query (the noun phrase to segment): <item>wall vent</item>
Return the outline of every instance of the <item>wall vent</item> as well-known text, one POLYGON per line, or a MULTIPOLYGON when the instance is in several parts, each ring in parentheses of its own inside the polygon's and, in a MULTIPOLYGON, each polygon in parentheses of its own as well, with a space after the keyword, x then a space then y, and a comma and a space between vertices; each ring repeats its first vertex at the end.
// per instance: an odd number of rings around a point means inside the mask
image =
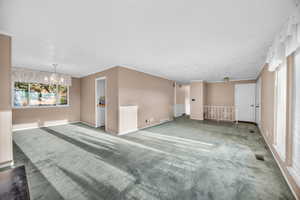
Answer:
POLYGON ((256 159, 260 161, 264 161, 264 156, 260 154, 255 154, 256 159))

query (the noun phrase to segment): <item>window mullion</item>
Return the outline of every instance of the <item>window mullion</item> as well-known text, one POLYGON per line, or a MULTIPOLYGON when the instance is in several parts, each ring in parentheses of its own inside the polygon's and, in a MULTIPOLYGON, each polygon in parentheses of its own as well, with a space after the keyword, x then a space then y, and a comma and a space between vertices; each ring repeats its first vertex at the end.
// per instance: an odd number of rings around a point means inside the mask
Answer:
POLYGON ((27 98, 28 102, 28 106, 30 106, 30 95, 31 85, 32 84, 28 83, 28 97, 27 98))
POLYGON ((57 106, 58 105, 59 97, 59 86, 57 83, 56 88, 56 100, 55 105, 57 106))

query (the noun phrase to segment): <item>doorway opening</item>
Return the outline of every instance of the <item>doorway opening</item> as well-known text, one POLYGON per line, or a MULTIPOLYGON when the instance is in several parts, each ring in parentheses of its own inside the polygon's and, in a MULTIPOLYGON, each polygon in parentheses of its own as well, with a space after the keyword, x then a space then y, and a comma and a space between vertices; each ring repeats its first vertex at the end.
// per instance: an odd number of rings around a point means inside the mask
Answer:
POLYGON ((100 127, 104 129, 104 131, 107 127, 107 103, 106 99, 107 95, 106 94, 107 92, 106 77, 100 77, 102 78, 98 78, 94 81, 96 81, 95 86, 95 96, 96 98, 95 103, 96 101, 95 110, 95 115, 96 113, 95 122, 95 127, 98 128, 100 127))

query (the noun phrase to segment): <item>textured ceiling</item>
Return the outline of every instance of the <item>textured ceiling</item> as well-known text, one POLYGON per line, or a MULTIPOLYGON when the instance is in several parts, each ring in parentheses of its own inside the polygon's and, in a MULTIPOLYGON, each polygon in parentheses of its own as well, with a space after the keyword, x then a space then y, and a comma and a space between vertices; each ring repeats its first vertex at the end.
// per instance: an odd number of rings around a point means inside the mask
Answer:
POLYGON ((52 63, 59 63, 58 71, 76 76, 84 76, 114 66, 127 66, 142 71, 154 74, 174 80, 185 82, 192 80, 201 80, 216 81, 221 80, 224 76, 228 76, 232 79, 247 79, 256 78, 264 61, 269 45, 276 34, 291 12, 295 4, 295 0, 135 0, 85 0, 42 0, 0 0, 0 32, 11 34, 13 38, 12 61, 14 66, 50 71, 52 63))

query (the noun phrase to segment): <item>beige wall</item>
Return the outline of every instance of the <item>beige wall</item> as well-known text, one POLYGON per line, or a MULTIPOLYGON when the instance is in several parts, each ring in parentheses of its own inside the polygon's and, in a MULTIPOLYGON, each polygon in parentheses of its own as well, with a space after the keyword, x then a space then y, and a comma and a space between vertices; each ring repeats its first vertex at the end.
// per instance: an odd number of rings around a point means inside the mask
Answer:
POLYGON ((271 72, 267 70, 268 66, 266 64, 263 69, 260 76, 261 78, 261 128, 263 133, 266 137, 269 142, 273 142, 274 118, 274 104, 275 76, 275 72, 271 72))
POLYGON ((245 80, 243 81, 231 81, 227 83, 223 82, 207 82, 206 85, 206 90, 204 94, 205 96, 205 105, 228 106, 234 106, 234 98, 235 100, 234 94, 235 88, 235 84, 241 84, 254 83, 257 81, 253 80, 245 80))
POLYGON ((80 108, 81 106, 81 111, 80 115, 81 121, 89 124, 95 127, 95 104, 96 106, 95 97, 95 78, 106 77, 107 97, 106 95, 107 117, 107 124, 106 131, 112 133, 118 133, 118 104, 119 106, 118 97, 118 67, 114 67, 107 70, 81 78, 81 103, 80 108))
POLYGON ((11 95, 11 38, 8 36, 0 34, 0 92, 0 148, 0 165, 9 163, 13 160, 12 147, 12 135, 11 130, 12 126, 11 101, 10 103, 11 95))
POLYGON ((187 85, 185 85, 177 83, 176 86, 176 104, 185 104, 186 89, 187 85))
POLYGON ((287 149, 286 154, 286 160, 282 161, 273 146, 274 142, 275 133, 274 132, 274 115, 275 109, 274 111, 275 87, 275 72, 268 71, 268 67, 266 64, 260 74, 261 80, 261 131, 273 154, 278 162, 288 180, 289 183, 295 192, 299 199, 300 197, 300 189, 287 170, 289 166, 292 152, 291 150, 292 146, 291 127, 291 96, 293 61, 293 56, 288 57, 288 58, 288 75, 287 112, 287 141, 286 145, 287 149))
POLYGON ((205 100, 206 105, 225 106, 233 106, 234 104, 234 84, 230 83, 226 83, 220 82, 222 83, 206 83, 206 87, 205 100))
POLYGON ((0 110, 10 110, 11 108, 11 100, 10 102, 11 96, 10 90, 11 86, 11 75, 10 77, 11 69, 11 37, 0 34, 0 77, 1 75, 0 82, 1 80, 0 87, 0 100, 1 98, 0 105, 0 110))
POLYGON ((191 97, 190 106, 191 110, 190 111, 190 118, 193 119, 198 120, 202 120, 204 119, 203 112, 204 111, 203 106, 205 102, 204 93, 207 90, 205 89, 206 85, 207 84, 201 81, 194 81, 196 82, 192 82, 190 88, 190 99, 191 97), (196 101, 191 101, 194 99, 196 101))
POLYGON ((76 122, 80 121, 80 92, 81 94, 80 85, 80 79, 76 78, 72 78, 72 85, 69 89, 69 100, 70 106, 66 107, 36 108, 23 108, 13 109, 12 118, 13 116, 13 128, 17 130, 18 129, 28 128, 35 127, 40 127, 62 123, 72 122, 76 122))
POLYGON ((150 125, 158 123, 162 120, 167 120, 171 119, 173 115, 174 93, 173 81, 154 76, 126 68, 122 67, 119 67, 119 106, 138 105, 138 128, 142 128, 150 125), (146 124, 146 120, 150 121, 146 124))
POLYGON ((114 67, 107 70, 94 74, 88 76, 81 79, 81 121, 89 124, 95 127, 95 79, 101 77, 106 77, 107 82, 107 95, 106 99, 107 107, 107 124, 106 131, 114 134, 119 132, 118 121, 118 112, 119 106, 136 105, 138 106, 138 128, 142 128, 152 124, 156 124, 162 120, 170 119, 173 115, 174 93, 173 82, 169 80, 161 78, 137 71, 122 67, 114 67), (145 123, 147 119, 149 122, 145 123))

